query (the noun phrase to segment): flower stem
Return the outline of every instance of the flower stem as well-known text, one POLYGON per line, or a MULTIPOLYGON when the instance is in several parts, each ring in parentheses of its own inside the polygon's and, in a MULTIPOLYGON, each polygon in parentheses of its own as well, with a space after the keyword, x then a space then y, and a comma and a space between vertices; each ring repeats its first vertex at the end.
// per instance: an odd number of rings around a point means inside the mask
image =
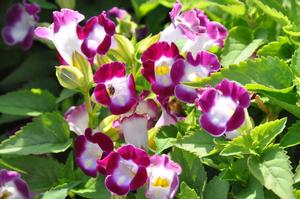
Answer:
POLYGON ((93 113, 90 97, 89 90, 87 89, 86 91, 82 92, 84 97, 84 100, 86 105, 86 109, 88 113, 89 120, 88 125, 89 128, 93 128, 93 113))

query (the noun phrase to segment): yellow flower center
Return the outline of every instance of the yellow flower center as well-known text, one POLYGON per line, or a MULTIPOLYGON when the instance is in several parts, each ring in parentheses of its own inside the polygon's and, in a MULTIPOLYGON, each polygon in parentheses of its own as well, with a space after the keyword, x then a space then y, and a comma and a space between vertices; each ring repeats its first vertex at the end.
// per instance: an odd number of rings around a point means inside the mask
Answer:
POLYGON ((1 199, 8 199, 11 194, 11 192, 10 194, 7 190, 4 190, 3 194, 2 192, 2 196, 0 196, 1 199))
POLYGON ((156 69, 156 74, 161 76, 164 75, 168 74, 169 72, 169 66, 165 65, 160 65, 162 66, 157 66, 156 69))
POLYGON ((197 75, 194 79, 195 82, 201 81, 202 78, 198 76, 197 75))
POLYGON ((158 187, 159 186, 164 188, 168 187, 170 183, 169 183, 168 179, 164 178, 158 177, 153 184, 153 186, 158 187))

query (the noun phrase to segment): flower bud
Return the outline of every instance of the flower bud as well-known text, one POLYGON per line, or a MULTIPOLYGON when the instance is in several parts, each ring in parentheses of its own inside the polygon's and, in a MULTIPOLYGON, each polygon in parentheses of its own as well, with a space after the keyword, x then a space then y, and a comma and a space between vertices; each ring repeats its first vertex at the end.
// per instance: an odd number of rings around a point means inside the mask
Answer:
POLYGON ((83 75, 84 83, 85 84, 81 86, 84 86, 85 88, 89 88, 90 85, 93 81, 93 77, 92 68, 90 64, 84 56, 79 53, 75 51, 72 55, 72 65, 78 69, 83 75))
POLYGON ((64 88, 73 89, 81 88, 83 84, 84 78, 84 77, 81 71, 75 67, 73 66, 66 66, 62 65, 56 67, 56 75, 60 84, 61 84, 64 88))

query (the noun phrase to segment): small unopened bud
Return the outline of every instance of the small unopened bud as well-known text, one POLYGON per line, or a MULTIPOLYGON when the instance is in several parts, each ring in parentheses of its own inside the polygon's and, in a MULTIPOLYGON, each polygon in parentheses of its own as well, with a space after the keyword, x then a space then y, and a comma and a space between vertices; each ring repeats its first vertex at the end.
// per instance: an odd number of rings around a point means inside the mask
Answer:
POLYGON ((73 9, 75 8, 76 0, 56 0, 56 2, 60 7, 61 8, 66 8, 73 9))
POLYGON ((71 66, 65 66, 64 65, 56 67, 56 75, 60 84, 65 88, 71 89, 75 89, 83 87, 82 86, 84 81, 84 77, 81 71, 75 67, 71 66))

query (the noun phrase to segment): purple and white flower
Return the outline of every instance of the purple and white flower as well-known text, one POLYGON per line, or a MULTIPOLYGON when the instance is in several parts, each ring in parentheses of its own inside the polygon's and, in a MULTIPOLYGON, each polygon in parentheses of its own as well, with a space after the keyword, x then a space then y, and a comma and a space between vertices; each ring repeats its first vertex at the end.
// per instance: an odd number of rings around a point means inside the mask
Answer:
POLYGON ((78 23, 84 19, 84 16, 77 11, 65 8, 60 11, 53 11, 53 18, 54 22, 48 28, 44 27, 39 27, 35 29, 35 35, 40 38, 45 39, 52 41, 56 48, 59 54, 59 58, 61 58, 61 62, 66 65, 72 65, 72 54, 76 51, 82 54, 81 49, 81 45, 83 41, 83 35, 78 33, 81 33, 78 23))
POLYGON ((158 127, 172 125, 176 125, 177 123, 177 118, 171 111, 169 105, 169 98, 161 98, 159 97, 157 98, 160 103, 162 112, 161 111, 161 115, 158 120, 156 124, 155 123, 155 127, 158 127))
POLYGON ((18 44, 16 43, 21 43, 21 45, 24 50, 29 49, 32 45, 33 38, 34 34, 35 25, 39 19, 38 13, 40 12, 40 8, 38 4, 36 3, 31 3, 33 4, 28 3, 24 0, 23 3, 19 3, 12 6, 8 11, 6 16, 5 25, 2 30, 2 35, 4 42, 8 45, 12 46, 18 44))
POLYGON ((65 119, 67 122, 71 131, 75 132, 78 135, 84 135, 85 131, 88 127, 88 121, 89 119, 85 104, 83 104, 79 106, 73 106, 68 109, 65 113, 64 115, 65 119))
POLYGON ((122 114, 127 112, 136 104, 137 100, 135 89, 135 84, 134 79, 132 74, 126 76, 125 64, 120 62, 110 62, 112 63, 102 65, 96 72, 94 76, 94 80, 97 85, 95 88, 94 93, 96 99, 99 103, 108 107, 111 113, 117 115, 122 114))
POLYGON ((152 128, 158 118, 159 112, 158 107, 156 103, 153 99, 145 99, 150 93, 146 91, 143 91, 138 98, 138 102, 136 104, 132 109, 132 110, 122 115, 119 121, 120 125, 120 129, 126 143, 131 144, 137 147, 142 148, 146 150, 148 149, 148 129, 152 128))
POLYGON ((107 11, 107 16, 111 18, 118 18, 119 20, 123 20, 128 13, 127 12, 127 11, 121 8, 115 7, 111 8, 111 9, 107 11))
POLYGON ((219 70, 220 68, 220 64, 217 56, 209 52, 205 51, 199 51, 194 59, 192 53, 188 52, 186 58, 186 60, 182 59, 178 59, 173 65, 171 72, 171 77, 173 81, 177 84, 175 87, 175 96, 180 100, 187 103, 194 103, 198 95, 196 89, 184 85, 179 83, 185 82, 189 82, 198 81, 203 78, 210 76, 210 74, 219 70))
POLYGON ((201 95, 198 101, 198 105, 201 109, 203 113, 201 116, 199 121, 202 128, 212 135, 217 137, 223 135, 224 133, 233 131, 238 128, 244 123, 245 119, 245 109, 249 108, 250 102, 250 98, 249 94, 246 89, 235 82, 225 79, 214 88, 207 88, 201 95))
POLYGON ((177 59, 181 57, 177 48, 174 43, 169 44, 165 42, 158 42, 153 44, 143 53, 141 58, 143 66, 142 71, 143 76, 151 83, 153 92, 162 97, 167 97, 173 95, 174 91, 174 87, 175 85, 171 78, 170 72, 173 64, 177 59))
POLYGON ((128 117, 123 118, 120 123, 120 127, 126 143, 131 144, 139 148, 142 148, 146 150, 148 149, 148 120, 147 115, 143 114, 138 114, 134 113, 128 117))
POLYGON ((227 36, 227 29, 222 25, 216 22, 211 22, 208 18, 203 11, 197 9, 189 10, 185 12, 181 13, 181 4, 178 0, 174 5, 170 15, 172 22, 167 28, 160 33, 160 41, 164 41, 169 43, 173 42, 179 45, 181 52, 185 52, 189 51, 194 55, 201 50, 207 50, 211 47, 215 45, 222 47, 227 36))
POLYGON ((170 160, 168 156, 163 154, 164 155, 153 155, 150 159, 150 165, 147 169, 149 178, 148 176, 147 189, 146 194, 147 198, 156 199, 172 199, 175 195, 179 186, 179 179, 178 174, 179 176, 181 172, 181 168, 180 165, 170 160))
POLYGON ((100 132, 93 133, 92 129, 88 128, 85 132, 85 135, 81 135, 76 138, 75 142, 76 158, 76 162, 79 167, 83 170, 85 174, 89 176, 96 177, 97 175, 97 161, 98 159, 102 159, 108 155, 112 150, 113 152, 113 143, 111 139, 106 135, 100 132))
POLYGON ((30 193, 27 185, 25 181, 21 179, 21 175, 18 172, 5 170, 6 169, 1 169, 0 172, 0 198, 3 199, 27 199, 31 198, 30 195, 30 193))
POLYGON ((131 190, 135 190, 142 186, 146 183, 148 177, 147 172, 147 167, 149 166, 150 162, 148 154, 144 151, 131 145, 126 145, 118 148, 116 152, 111 152, 107 157, 102 160, 97 161, 99 171, 100 170, 105 170, 107 175, 105 180, 105 184, 108 190, 114 194, 119 195, 125 195, 131 190))
POLYGON ((89 19, 86 23, 84 27, 80 30, 80 34, 83 39, 84 39, 82 44, 81 46, 81 50, 91 62, 92 62, 96 54, 102 55, 106 54, 110 47, 112 42, 112 38, 115 32, 115 26, 114 22, 107 18, 105 12, 102 12, 99 16, 95 16, 89 19))

